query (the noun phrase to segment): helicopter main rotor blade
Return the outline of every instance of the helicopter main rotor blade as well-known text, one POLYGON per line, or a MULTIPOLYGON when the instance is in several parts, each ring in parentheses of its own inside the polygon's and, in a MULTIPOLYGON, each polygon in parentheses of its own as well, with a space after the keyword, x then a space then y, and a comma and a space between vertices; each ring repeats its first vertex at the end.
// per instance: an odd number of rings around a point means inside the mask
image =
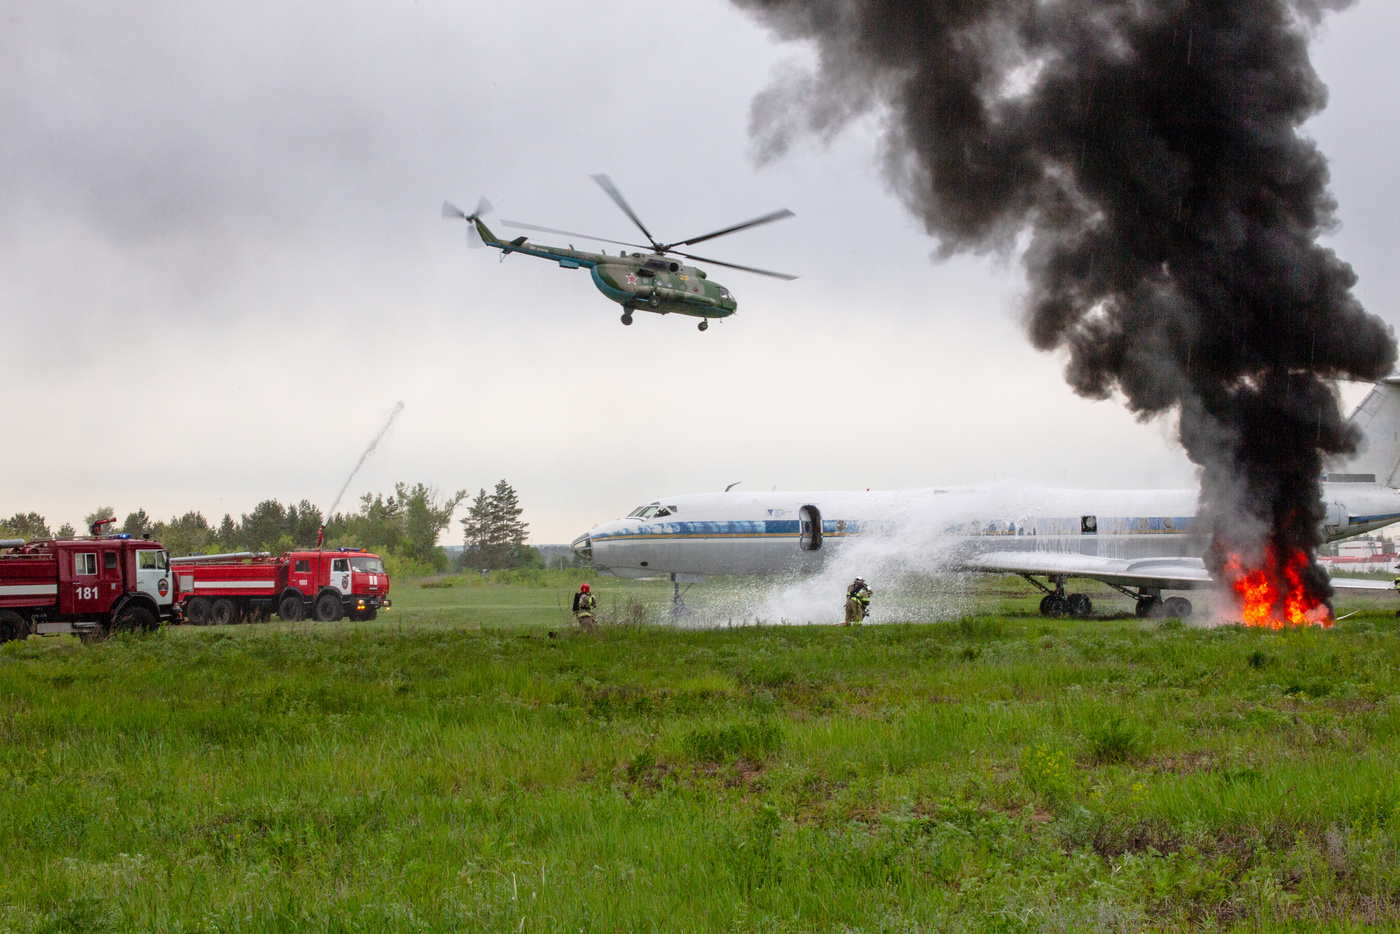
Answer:
POLYGON ((503 226, 519 229, 523 229, 574 237, 649 250, 651 250, 650 246, 618 241, 589 234, 568 231, 520 222, 501 220, 503 226))
POLYGON ((662 245, 663 250, 669 250, 675 247, 691 245, 704 241, 790 217, 795 216, 790 210, 784 208, 745 222, 690 239, 662 245))
POLYGON ((590 177, 598 184, 643 233, 651 244, 653 248, 660 249, 660 245, 650 233, 607 175, 603 174, 595 174, 590 177))
POLYGON ((798 276, 746 266, 694 255, 678 251, 670 251, 688 259, 710 264, 726 267, 790 281, 798 278, 798 276))

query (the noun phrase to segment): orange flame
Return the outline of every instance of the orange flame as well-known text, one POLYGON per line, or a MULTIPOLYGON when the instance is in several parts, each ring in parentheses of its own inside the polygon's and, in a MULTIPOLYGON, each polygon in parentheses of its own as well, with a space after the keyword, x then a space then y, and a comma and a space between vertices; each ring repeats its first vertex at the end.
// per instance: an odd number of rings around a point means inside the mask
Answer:
POLYGON ((1303 583, 1302 572, 1309 565, 1306 553, 1300 550, 1293 553, 1287 561, 1280 563, 1272 545, 1265 550, 1263 567, 1246 568, 1240 555, 1232 553, 1224 569, 1230 583, 1240 600, 1244 625, 1280 629, 1291 626, 1318 625, 1327 628, 1333 625, 1332 613, 1326 604, 1309 593, 1303 583))

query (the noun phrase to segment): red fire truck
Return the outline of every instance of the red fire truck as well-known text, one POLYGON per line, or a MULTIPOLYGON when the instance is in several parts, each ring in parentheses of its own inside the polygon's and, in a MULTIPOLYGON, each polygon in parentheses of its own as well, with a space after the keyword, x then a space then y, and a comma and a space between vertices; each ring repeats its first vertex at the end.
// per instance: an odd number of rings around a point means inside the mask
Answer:
POLYGON ((274 610, 284 620, 299 620, 310 616, 325 623, 347 616, 356 620, 374 620, 379 609, 390 607, 389 578, 379 557, 356 547, 289 552, 276 559, 268 553, 242 553, 174 558, 171 562, 177 576, 184 618, 195 625, 224 624, 269 616, 274 610))
POLYGON ((66 540, 0 540, 0 641, 26 637, 30 634, 89 633, 104 634, 114 630, 153 630, 161 621, 178 617, 176 588, 166 552, 159 543, 122 534, 66 540))

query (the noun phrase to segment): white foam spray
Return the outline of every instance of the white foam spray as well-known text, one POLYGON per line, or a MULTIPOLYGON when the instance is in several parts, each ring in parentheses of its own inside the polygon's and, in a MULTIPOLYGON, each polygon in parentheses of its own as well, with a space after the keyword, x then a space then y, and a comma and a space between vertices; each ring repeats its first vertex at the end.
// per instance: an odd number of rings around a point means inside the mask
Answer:
POLYGON ((817 572, 739 580, 723 592, 704 594, 690 617, 676 622, 689 626, 736 624, 832 624, 843 620, 846 588, 857 575, 863 577, 875 592, 870 622, 951 620, 975 611, 983 597, 969 590, 970 577, 957 571, 973 542, 957 527, 995 519, 1010 520, 1047 514, 1060 492, 1009 481, 955 489, 912 491, 872 500, 860 519, 870 530, 849 538, 830 540, 825 561, 817 572))
POLYGON ((394 406, 389 418, 361 455, 332 504, 325 514, 326 521, 330 519, 333 515, 351 482, 368 458, 376 449, 385 436, 404 407, 404 401, 397 401, 394 406))

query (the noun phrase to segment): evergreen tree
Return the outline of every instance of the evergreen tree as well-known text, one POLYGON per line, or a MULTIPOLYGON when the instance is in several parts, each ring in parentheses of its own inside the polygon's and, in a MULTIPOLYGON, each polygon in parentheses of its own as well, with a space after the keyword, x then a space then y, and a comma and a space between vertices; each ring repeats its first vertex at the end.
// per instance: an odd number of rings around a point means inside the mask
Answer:
POLYGON ((73 539, 76 535, 76 531, 71 523, 64 522, 60 527, 56 533, 56 537, 60 539, 73 539))
POLYGON ((152 532, 152 523, 143 508, 128 514, 120 531, 135 538, 140 538, 152 532))
POLYGON ((322 515, 319 509, 304 498, 297 506, 288 508, 286 533, 298 548, 315 548, 318 532, 322 525, 322 515))
POLYGON ((466 517, 461 520, 464 528, 464 547, 462 566, 498 569, 517 567, 533 561, 532 549, 525 545, 528 524, 519 519, 523 512, 516 491, 503 478, 490 495, 482 488, 474 499, 466 517))
POLYGON ((463 566, 489 566, 492 531, 490 498, 483 487, 473 500, 466 517, 460 520, 464 528, 464 548, 462 559, 463 566))
POLYGON ((519 505, 517 492, 503 479, 497 483, 491 498, 492 502, 493 522, 498 542, 514 554, 524 547, 528 528, 528 524, 520 520, 524 508, 519 505))
POLYGON ((219 528, 215 534, 216 544, 219 550, 227 552, 239 550, 239 540, 240 530, 230 514, 226 513, 221 522, 219 528))

